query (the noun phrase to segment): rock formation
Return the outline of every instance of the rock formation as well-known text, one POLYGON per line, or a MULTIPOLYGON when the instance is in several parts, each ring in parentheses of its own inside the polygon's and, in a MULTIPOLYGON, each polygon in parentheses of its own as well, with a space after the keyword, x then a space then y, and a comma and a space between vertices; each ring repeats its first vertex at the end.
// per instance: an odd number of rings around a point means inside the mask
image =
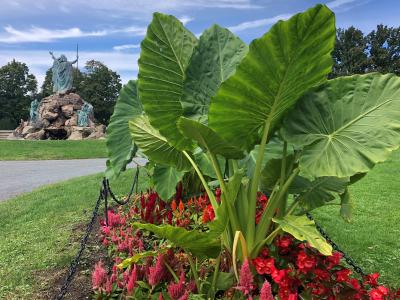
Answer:
POLYGON ((96 139, 104 137, 105 129, 105 125, 95 125, 93 113, 88 116, 88 124, 84 127, 78 126, 78 113, 82 108, 86 102, 76 93, 71 92, 64 94, 56 93, 43 99, 38 106, 38 115, 36 121, 32 122, 28 122, 21 120, 21 124, 14 130, 14 137, 34 140, 53 139, 66 139, 71 140, 96 139))

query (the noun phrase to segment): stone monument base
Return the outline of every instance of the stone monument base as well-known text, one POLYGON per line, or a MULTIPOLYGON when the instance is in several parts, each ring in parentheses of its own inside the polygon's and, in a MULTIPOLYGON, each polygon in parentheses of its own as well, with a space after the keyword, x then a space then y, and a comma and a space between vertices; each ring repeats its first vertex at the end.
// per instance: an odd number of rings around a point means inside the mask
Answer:
POLYGON ((86 127, 78 126, 78 113, 86 102, 77 94, 71 92, 64 94, 54 94, 43 99, 40 103, 38 109, 38 118, 33 122, 21 121, 20 125, 15 129, 13 135, 17 138, 30 140, 59 139, 77 140, 88 139, 99 139, 104 138, 105 132, 105 125, 95 125, 93 113, 88 116, 88 123, 86 127))

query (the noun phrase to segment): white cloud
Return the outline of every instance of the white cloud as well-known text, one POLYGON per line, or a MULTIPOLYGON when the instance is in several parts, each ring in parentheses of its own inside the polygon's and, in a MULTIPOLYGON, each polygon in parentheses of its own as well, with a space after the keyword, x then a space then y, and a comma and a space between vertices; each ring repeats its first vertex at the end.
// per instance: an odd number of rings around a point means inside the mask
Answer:
POLYGON ((352 3, 356 1, 357 0, 333 0, 335 1, 331 1, 325 4, 331 9, 334 9, 344 5, 352 3))
POLYGON ((140 48, 140 44, 124 44, 126 45, 121 45, 115 46, 114 45, 113 50, 118 51, 122 51, 131 49, 135 49, 140 48))
POLYGON ((3 28, 5 32, 0 37, 0 42, 5 43, 35 42, 50 42, 58 39, 71 38, 83 37, 96 36, 102 36, 106 35, 106 31, 96 31, 86 32, 76 27, 67 29, 57 30, 50 30, 45 28, 39 27, 32 27, 26 31, 18 30, 11 26, 7 26, 3 28))
POLYGON ((73 38, 92 37, 97 37, 104 36, 121 33, 129 33, 138 36, 144 36, 146 32, 146 28, 138 26, 131 26, 124 28, 100 30, 98 31, 83 31, 77 27, 66 29, 48 29, 34 26, 26 30, 18 30, 13 27, 9 25, 9 26, 4 27, 4 32, 0 36, 0 43, 14 43, 37 42, 50 42, 61 39, 73 38))
POLYGON ((280 20, 285 20, 291 17, 293 15, 291 14, 283 14, 272 17, 263 19, 261 19, 256 20, 240 23, 240 24, 228 27, 229 30, 233 32, 237 32, 242 31, 249 29, 256 28, 273 24, 280 20))
POLYGON ((182 22, 183 25, 185 25, 190 22, 194 20, 194 18, 187 16, 183 16, 179 18, 178 18, 180 22, 182 22))
MULTIPOLYGON (((139 57, 139 53, 118 52, 114 51, 106 52, 100 52, 81 51, 79 54, 79 65, 81 70, 87 60, 97 60, 102 62, 110 68, 120 74, 124 83, 128 80, 136 78, 136 76, 138 69, 137 61, 139 57)), ((38 80, 40 86, 43 82, 46 71, 52 66, 52 60, 49 53, 46 51, 11 51, 0 50, 0 66, 4 65, 14 59, 27 64, 30 70, 30 72, 34 74, 38 80)), ((69 60, 75 59, 76 53, 73 51, 64 51, 61 53, 53 53, 57 57, 62 54, 65 54, 69 60)))

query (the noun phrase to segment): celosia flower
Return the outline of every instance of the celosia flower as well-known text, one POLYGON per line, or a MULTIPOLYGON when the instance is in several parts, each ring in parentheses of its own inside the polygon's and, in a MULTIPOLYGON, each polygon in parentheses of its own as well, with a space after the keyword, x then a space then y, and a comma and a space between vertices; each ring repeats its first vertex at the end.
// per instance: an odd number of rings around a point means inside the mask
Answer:
POLYGON ((179 300, 185 293, 185 274, 182 272, 180 276, 180 279, 178 283, 172 283, 167 287, 168 293, 173 300, 179 300))
POLYGON ((148 280, 150 285, 153 286, 154 286, 161 282, 165 275, 164 256, 161 254, 159 254, 157 258, 157 259, 156 263, 154 267, 150 267, 149 270, 148 280))
POLYGON ((273 296, 270 283, 267 281, 265 281, 261 289, 260 294, 260 300, 274 300, 274 296, 273 296))
POLYGON ((102 261, 99 261, 99 262, 95 264, 95 268, 93 272, 92 273, 92 283, 93 289, 99 289, 106 281, 107 277, 107 273, 103 266, 103 265, 102 261))
POLYGON ((171 203, 171 210, 174 211, 177 209, 177 206, 175 198, 171 203))
POLYGON ((106 282, 105 287, 105 291, 107 295, 108 293, 108 295, 112 293, 113 287, 113 281, 111 279, 107 279, 106 282))
POLYGON ((130 273, 129 276, 127 284, 127 294, 130 295, 131 295, 134 289, 137 279, 137 272, 136 265, 134 265, 134 267, 130 273))
POLYGON ((180 214, 182 213, 184 209, 184 205, 182 201, 183 200, 180 200, 179 204, 179 208, 178 206, 180 214))
POLYGON ((248 299, 251 299, 251 294, 255 287, 254 282, 253 275, 250 270, 249 261, 246 259, 243 263, 241 268, 240 270, 239 281, 239 285, 235 288, 239 290, 246 296, 248 296, 248 299))

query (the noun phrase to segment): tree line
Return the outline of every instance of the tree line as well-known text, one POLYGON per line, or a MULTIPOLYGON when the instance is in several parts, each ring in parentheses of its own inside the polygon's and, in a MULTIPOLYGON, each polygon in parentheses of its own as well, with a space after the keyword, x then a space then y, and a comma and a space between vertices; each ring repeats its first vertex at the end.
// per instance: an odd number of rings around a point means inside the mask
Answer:
MULTIPOLYGON (((371 72, 392 73, 400 76, 400 27, 391 27, 379 25, 367 35, 353 26, 346 29, 337 29, 335 48, 333 53, 334 65, 330 78, 371 72)), ((43 98, 52 94, 51 68, 47 72, 39 93, 35 76, 30 73, 27 64, 13 60, 6 65, 0 68, 0 129, 14 129, 18 124, 21 118, 27 120, 30 103, 34 98, 43 98)), ((75 70, 74 75, 74 84, 77 93, 81 95, 83 99, 93 104, 96 121, 107 125, 121 87, 121 80, 118 74, 99 61, 92 60, 87 62, 83 71, 75 70)))

